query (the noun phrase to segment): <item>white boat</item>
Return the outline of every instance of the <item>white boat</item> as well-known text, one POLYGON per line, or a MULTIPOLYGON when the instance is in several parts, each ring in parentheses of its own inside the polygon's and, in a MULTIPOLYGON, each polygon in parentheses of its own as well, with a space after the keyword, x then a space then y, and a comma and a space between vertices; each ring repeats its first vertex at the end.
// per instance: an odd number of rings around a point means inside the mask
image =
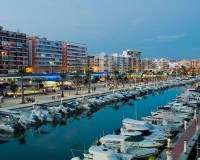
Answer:
POLYGON ((13 127, 9 125, 3 124, 5 123, 1 123, 0 126, 0 131, 12 133, 15 131, 13 127))
POLYGON ((158 153, 158 149, 154 148, 128 148, 127 151, 127 153, 132 155, 133 157, 138 158, 146 158, 152 156, 150 155, 154 155, 158 153))
POLYGON ((123 128, 122 128, 120 129, 121 133, 119 134, 126 136, 137 136, 142 135, 142 132, 138 131, 125 130, 127 129, 123 128))
POLYGON ((89 148, 89 153, 85 153, 83 154, 84 156, 84 160, 118 160, 118 159, 115 154, 114 150, 106 148, 105 146, 101 145, 94 145, 89 148))
POLYGON ((131 136, 115 135, 106 135, 100 139, 100 142, 106 146, 106 147, 114 149, 119 148, 121 152, 125 153, 127 152, 126 149, 132 147, 150 148, 156 148, 161 146, 164 144, 154 141, 150 140, 146 140, 141 136, 131 136))

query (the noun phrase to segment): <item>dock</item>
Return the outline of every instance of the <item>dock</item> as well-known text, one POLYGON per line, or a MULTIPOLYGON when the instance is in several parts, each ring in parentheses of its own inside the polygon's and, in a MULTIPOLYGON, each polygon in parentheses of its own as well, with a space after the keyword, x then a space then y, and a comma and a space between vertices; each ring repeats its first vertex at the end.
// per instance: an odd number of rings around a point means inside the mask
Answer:
POLYGON ((193 148, 194 146, 195 148, 196 141, 197 141, 199 137, 200 121, 200 112, 197 116, 197 121, 196 119, 192 119, 188 122, 188 126, 187 126, 186 130, 181 133, 178 134, 172 141, 170 145, 170 147, 163 151, 158 159, 159 160, 163 159, 170 160, 187 160, 189 157, 193 148), (184 143, 186 143, 185 149, 184 147, 184 143))

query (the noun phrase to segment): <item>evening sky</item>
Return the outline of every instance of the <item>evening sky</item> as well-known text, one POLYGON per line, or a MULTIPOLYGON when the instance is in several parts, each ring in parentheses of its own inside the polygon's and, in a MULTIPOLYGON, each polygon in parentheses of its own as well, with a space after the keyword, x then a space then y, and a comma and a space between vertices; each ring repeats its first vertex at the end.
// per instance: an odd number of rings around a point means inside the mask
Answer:
POLYGON ((122 53, 123 50, 130 49, 141 51, 143 59, 146 57, 151 58, 155 57, 159 58, 180 59, 195 59, 200 58, 200 0, 0 0, 1 11, 0 18, 0 25, 4 27, 5 30, 17 31, 19 29, 20 31, 29 35, 35 35, 41 37, 46 37, 51 40, 56 40, 82 43, 88 45, 88 54, 98 54, 101 52, 105 52, 109 54, 116 53, 122 53))

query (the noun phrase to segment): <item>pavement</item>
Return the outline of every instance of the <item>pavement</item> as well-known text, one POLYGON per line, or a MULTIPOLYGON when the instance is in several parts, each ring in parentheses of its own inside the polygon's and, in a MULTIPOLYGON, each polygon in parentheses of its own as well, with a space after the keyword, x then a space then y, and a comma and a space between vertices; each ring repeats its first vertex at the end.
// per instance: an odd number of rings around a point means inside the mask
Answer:
MULTIPOLYGON (((47 94, 35 94, 35 101, 36 102, 32 103, 21 104, 21 95, 16 98, 12 97, 5 98, 3 103, 1 103, 1 110, 4 109, 13 109, 22 108, 26 107, 31 106, 35 103, 48 103, 57 102, 61 100, 60 93, 61 95, 61 90, 57 89, 56 88, 56 92, 51 92, 47 94), (54 95, 55 99, 51 99, 54 95)), ((95 92, 91 89, 91 93, 88 93, 88 88, 86 87, 82 87, 82 89, 78 91, 78 95, 75 95, 76 90, 64 90, 64 96, 63 101, 72 99, 85 96, 97 95, 102 94, 108 92, 113 92, 119 90, 123 90, 130 89, 130 87, 127 83, 124 88, 122 85, 118 85, 118 89, 109 90, 109 88, 108 87, 104 87, 103 84, 95 84, 96 90, 95 92)), ((25 99, 27 97, 34 97, 34 95, 25 95, 25 99)), ((135 87, 133 84, 131 87, 135 87)), ((92 85, 91 88, 95 86, 92 85)))

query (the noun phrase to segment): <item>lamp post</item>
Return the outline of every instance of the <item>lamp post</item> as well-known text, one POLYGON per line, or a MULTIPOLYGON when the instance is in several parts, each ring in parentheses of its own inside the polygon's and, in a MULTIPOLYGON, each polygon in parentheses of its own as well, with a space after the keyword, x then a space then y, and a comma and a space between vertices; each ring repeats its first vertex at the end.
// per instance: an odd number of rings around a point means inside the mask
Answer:
POLYGON ((34 103, 35 101, 35 91, 34 78, 32 76, 30 81, 31 87, 33 87, 34 95, 34 103))

